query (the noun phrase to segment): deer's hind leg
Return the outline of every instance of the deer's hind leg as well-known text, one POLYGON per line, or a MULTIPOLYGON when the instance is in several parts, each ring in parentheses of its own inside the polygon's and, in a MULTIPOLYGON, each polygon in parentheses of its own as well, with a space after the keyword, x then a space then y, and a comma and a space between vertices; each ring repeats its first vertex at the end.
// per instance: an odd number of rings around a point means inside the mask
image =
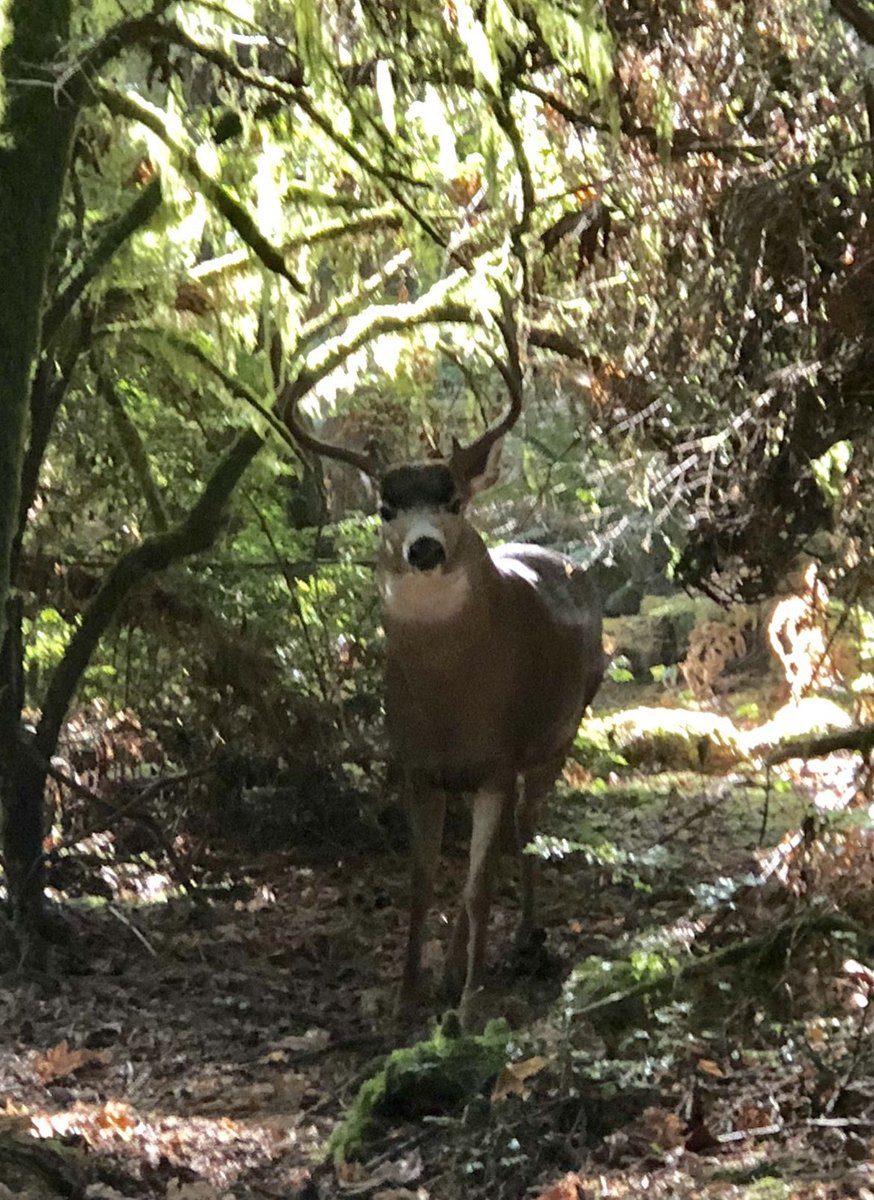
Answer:
POLYGON ((535 931, 535 890, 538 865, 536 855, 523 852, 535 837, 538 818, 544 799, 549 795, 562 768, 564 759, 563 755, 531 770, 524 775, 515 810, 515 825, 516 843, 520 858, 521 906, 520 918, 515 937, 517 947, 524 948, 531 942, 535 931))

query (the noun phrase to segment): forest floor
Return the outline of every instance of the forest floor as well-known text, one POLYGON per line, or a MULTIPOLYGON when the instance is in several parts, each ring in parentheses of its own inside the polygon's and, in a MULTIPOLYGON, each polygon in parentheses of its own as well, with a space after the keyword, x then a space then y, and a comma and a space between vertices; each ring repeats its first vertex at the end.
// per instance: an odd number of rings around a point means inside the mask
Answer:
MULTIPOLYGON (((0 978, 0 1197, 183 1200, 354 1196, 388 1200, 636 1197, 874 1198, 874 1052, 868 1032, 868 993, 874 985, 853 931, 872 905, 871 850, 859 851, 859 820, 823 838, 823 812, 845 806, 854 761, 836 756, 763 775, 619 772, 604 785, 565 789, 545 817, 550 853, 542 868, 540 920, 546 932, 545 952, 525 966, 508 953, 516 913, 514 871, 504 863, 492 921, 490 1003, 514 1028, 505 1069, 494 1088, 458 1110, 384 1121, 360 1163, 331 1164, 325 1142, 359 1087, 402 1040, 391 1015, 404 941, 407 869, 402 850, 337 851, 306 862, 290 853, 244 859, 213 853, 200 864, 197 898, 168 896, 169 881, 159 867, 115 864, 113 901, 80 900, 65 909, 70 939, 55 977, 27 983, 0 978), (855 876, 833 868, 853 848, 855 876)), ((447 847, 425 961, 437 971, 464 871, 464 839, 459 829, 447 847)))

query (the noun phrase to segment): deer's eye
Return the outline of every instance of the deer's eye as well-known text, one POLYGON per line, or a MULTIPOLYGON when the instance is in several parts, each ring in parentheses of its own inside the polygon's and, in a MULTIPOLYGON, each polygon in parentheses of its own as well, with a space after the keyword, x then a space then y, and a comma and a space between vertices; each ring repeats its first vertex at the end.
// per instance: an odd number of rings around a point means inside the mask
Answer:
POLYGON ((384 522, 388 522, 392 520, 396 517, 396 510, 388 505, 382 504, 379 509, 379 516, 384 522))
POLYGON ((453 514, 458 514, 461 509, 461 502, 460 498, 456 498, 448 504, 448 511, 453 514))

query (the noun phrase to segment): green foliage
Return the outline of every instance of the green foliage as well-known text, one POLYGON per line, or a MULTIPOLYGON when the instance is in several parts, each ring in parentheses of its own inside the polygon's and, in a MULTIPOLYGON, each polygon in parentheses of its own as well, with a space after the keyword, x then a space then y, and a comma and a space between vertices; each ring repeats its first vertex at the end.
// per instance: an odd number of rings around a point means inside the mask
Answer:
POLYGON ((447 1017, 429 1040, 392 1052, 381 1070, 362 1085, 343 1122, 332 1134, 327 1148, 337 1163, 360 1157, 383 1121, 412 1120, 455 1111, 478 1094, 505 1064, 509 1049, 510 1029, 505 1019, 491 1020, 482 1035, 463 1035, 447 1017))
POLYGON ((612 682, 619 683, 632 682, 634 678, 633 672, 629 668, 629 661, 626 655, 619 655, 612 658, 608 667, 607 676, 612 682))
POLYGON ((575 967, 564 987, 563 1005, 569 1014, 595 1008, 611 998, 621 999, 626 993, 632 993, 638 986, 656 983, 676 973, 679 964, 677 958, 663 949, 634 949, 626 959, 607 959, 592 955, 575 967))
MULTIPOLYGON (((828 525, 840 499, 848 515, 835 573, 848 579, 866 544, 868 460, 845 396, 868 393, 861 353, 865 297, 840 316, 871 196, 860 134, 866 108, 857 58, 840 25, 803 0, 742 20, 741 5, 650 5, 630 24, 597 0, 396 5, 252 0, 242 7, 180 6, 171 33, 154 35, 152 61, 124 43, 94 75, 96 101, 84 109, 51 272, 52 304, 93 253, 107 227, 160 176, 162 207, 102 264, 45 356, 50 384, 61 398, 24 539, 28 703, 38 708, 50 675, 112 561, 193 505, 213 465, 238 430, 253 423, 268 443, 234 499, 223 544, 130 599, 85 679, 83 693, 193 734, 196 745, 295 741, 288 728, 269 733, 265 713, 307 708, 333 735, 302 740, 312 755, 359 766, 380 755, 380 633, 371 572, 374 550, 373 498, 350 472, 301 462, 283 437, 274 410, 276 382, 297 384, 303 413, 331 440, 362 446, 372 439, 387 459, 415 457, 480 428, 507 399, 495 361, 505 350, 493 317, 501 291, 513 297, 526 368, 526 414, 507 441, 503 479, 476 511, 490 541, 518 536, 556 545, 583 564, 599 559, 645 595, 648 572, 718 575, 742 553, 760 564, 741 577, 751 588, 785 543, 787 559, 814 505, 767 492, 773 463, 807 464, 828 525), (857 371, 805 415, 802 379, 816 389, 857 371), (771 508, 744 521, 732 507, 737 489, 771 508), (818 430, 819 404, 828 418, 819 443, 790 446, 793 430, 818 430), (785 504, 801 515, 782 540, 770 515, 785 504), (719 561, 683 557, 698 530, 719 561), (258 668, 230 670, 232 646, 253 652, 258 668), (262 682, 261 712, 244 680, 254 670, 262 682)), ((113 0, 75 5, 70 61, 125 17, 113 0)), ((679 643, 714 604, 655 596, 650 614, 679 643)), ((581 759, 606 778, 625 763, 621 745, 591 730, 577 744, 581 759)), ((610 678, 670 671, 672 657, 657 638, 642 663, 621 645, 610 678)))

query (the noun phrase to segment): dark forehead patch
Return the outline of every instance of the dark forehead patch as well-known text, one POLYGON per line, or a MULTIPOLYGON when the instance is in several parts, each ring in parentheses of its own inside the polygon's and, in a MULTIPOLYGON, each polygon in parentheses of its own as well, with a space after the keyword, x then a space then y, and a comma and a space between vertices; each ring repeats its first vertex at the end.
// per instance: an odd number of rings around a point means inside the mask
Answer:
POLYGON ((449 468, 445 463, 404 464, 390 469, 382 480, 381 493, 384 502, 394 508, 400 510, 418 507, 434 507, 449 504, 456 494, 456 483, 449 468))

